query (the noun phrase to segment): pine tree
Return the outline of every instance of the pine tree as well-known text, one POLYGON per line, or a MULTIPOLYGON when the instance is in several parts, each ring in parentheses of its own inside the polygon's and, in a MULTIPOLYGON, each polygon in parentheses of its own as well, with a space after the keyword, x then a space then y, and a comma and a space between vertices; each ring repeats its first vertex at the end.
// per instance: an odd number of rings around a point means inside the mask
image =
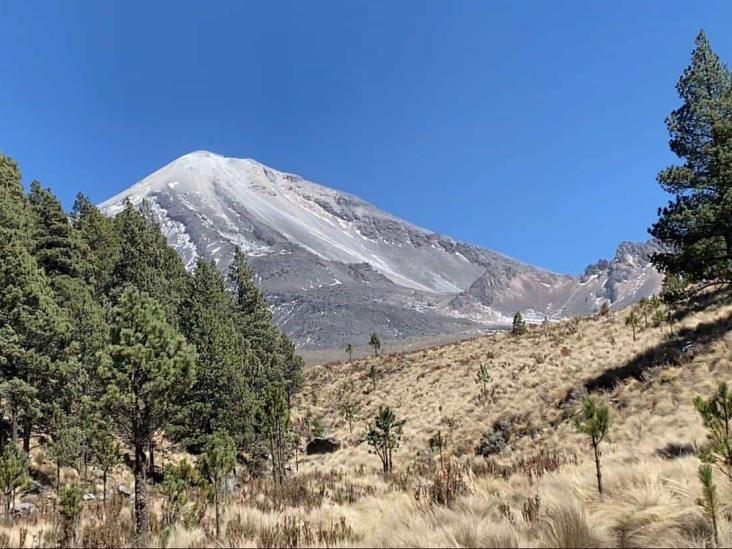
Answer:
POLYGON ((354 349, 352 344, 348 343, 345 348, 345 350, 349 358, 349 362, 353 362, 353 353, 354 349))
POLYGON ((50 455, 54 462, 56 471, 55 480, 57 494, 60 488, 60 480, 62 467, 67 466, 74 466, 78 468, 78 462, 81 457, 83 434, 73 417, 67 416, 57 409, 52 422, 53 436, 53 441, 50 448, 50 455))
POLYGON ((648 298, 643 297, 638 301, 638 306, 644 317, 644 328, 648 328, 649 323, 648 322, 648 315, 650 308, 650 303, 648 298))
POLYGON ((640 325, 640 321, 638 316, 635 311, 635 309, 632 309, 626 317, 625 322, 626 326, 630 326, 632 331, 633 341, 636 341, 636 332, 640 325))
POLYGON ((372 364, 369 370, 368 376, 370 379, 372 383, 372 387, 373 391, 375 391, 377 387, 377 383, 379 375, 379 371, 376 365, 372 364))
MULTIPOLYGON (((64 356, 68 347, 68 334, 71 326, 70 322, 56 303, 55 296, 44 273, 26 247, 27 240, 12 235, 8 241, 0 241, 0 286, 3 290, 0 294, 0 325, 3 335, 11 344, 0 348, 0 361, 5 364, 2 373, 5 382, 16 378, 36 389, 39 402, 50 403, 54 400, 59 385, 53 382, 56 362, 64 356)), ((29 450, 31 430, 39 416, 26 415, 20 425, 25 451, 29 450)))
POLYGON ((102 482, 103 486, 102 499, 106 506, 107 500, 107 495, 108 475, 115 466, 119 464, 121 456, 121 452, 120 445, 113 435, 109 426, 103 424, 98 426, 94 432, 91 447, 91 456, 93 461, 100 468, 102 475, 102 482))
POLYGON ((96 296, 100 301, 104 299, 104 292, 112 286, 112 274, 121 252, 119 236, 115 230, 114 221, 102 214, 85 195, 80 194, 76 197, 71 216, 73 226, 87 255, 88 269, 88 278, 96 296))
POLYGON ((92 404, 101 395, 96 376, 99 364, 99 357, 104 347, 107 329, 103 308, 94 296, 94 288, 88 283, 92 272, 88 258, 90 254, 79 231, 75 229, 59 201, 49 189, 41 187, 39 183, 32 182, 29 202, 36 218, 32 248, 38 264, 44 271, 61 314, 67 318, 69 328, 57 350, 47 349, 45 354, 52 360, 48 391, 43 391, 42 398, 48 409, 55 408, 73 420, 76 427, 82 430, 81 457, 85 473, 89 452, 88 427, 94 423, 95 408, 92 404))
POLYGON ((373 349, 374 353, 374 357, 378 357, 378 354, 381 347, 381 343, 378 335, 374 332, 375 333, 372 333, 369 340, 369 344, 373 349))
POLYGON ((18 431, 19 425, 25 425, 35 423, 41 415, 41 404, 38 398, 38 392, 36 388, 22 379, 15 377, 3 385, 3 395, 10 416, 11 440, 13 445, 17 445, 18 439, 18 431))
POLYGON ((722 382, 715 393, 707 399, 698 396, 694 399, 693 404, 701 416, 705 426, 708 430, 708 437, 711 444, 701 454, 702 461, 717 465, 720 471, 732 480, 732 394, 729 390, 727 384, 722 382))
MULTIPOLYGON (((302 359, 296 355, 293 345, 272 322, 272 316, 265 298, 254 283, 254 274, 241 250, 236 247, 232 262, 229 268, 228 279, 233 288, 236 305, 236 317, 239 324, 239 329, 256 357, 257 361, 251 361, 250 368, 252 387, 260 401, 266 399, 270 386, 275 385, 284 390, 285 403, 289 410, 291 397, 301 386, 302 359)), ((264 441, 268 446, 270 441, 264 441)))
POLYGON ((7 444, 0 456, 0 488, 5 500, 5 515, 7 519, 14 504, 16 492, 25 486, 29 479, 27 472, 28 464, 28 457, 15 446, 7 444))
POLYGON ((34 181, 31 185, 29 200, 36 217, 34 240, 34 253, 39 264, 49 276, 58 275, 64 275, 74 277, 82 277, 87 275, 82 242, 78 234, 74 231, 69 218, 58 200, 53 194, 50 189, 41 187, 40 183, 34 181))
POLYGON ((196 469, 184 458, 176 464, 167 464, 164 471, 164 477, 161 488, 164 497, 163 506, 163 523, 166 525, 173 525, 177 520, 180 512, 187 502, 189 498, 189 492, 192 487, 200 482, 200 477, 196 469))
POLYGON ((61 518, 61 548, 68 548, 77 546, 76 537, 76 533, 79 521, 83 508, 82 492, 80 486, 76 484, 69 484, 59 491, 59 514, 61 518))
POLYGON ((181 440, 191 449, 200 450, 206 437, 217 431, 224 430, 235 439, 237 445, 241 446, 251 439, 254 410, 254 396, 250 387, 252 367, 258 361, 236 323, 235 303, 226 288, 224 280, 213 263, 200 260, 188 282, 188 288, 181 307, 181 329, 188 341, 196 346, 198 354, 197 379, 191 390, 171 432, 177 440, 181 440))
POLYGON ((652 260, 657 267, 668 275, 681 275, 687 284, 732 281, 732 75, 712 50, 705 34, 702 30, 696 38, 690 66, 683 73, 677 85, 677 90, 683 104, 669 115, 666 122, 671 137, 670 148, 684 163, 671 166, 658 173, 658 181, 664 190, 674 195, 674 200, 659 211, 659 219, 650 229, 650 234, 670 246, 671 251, 653 255, 652 260))
POLYGON ((393 469, 393 452, 399 447, 403 431, 405 420, 398 420, 390 407, 381 405, 372 425, 369 429, 366 436, 367 441, 373 452, 377 454, 381 460, 384 474, 390 473, 393 469))
POLYGON ((114 218, 114 226, 119 242, 120 251, 112 271, 108 292, 114 302, 128 285, 134 286, 137 290, 150 296, 164 309, 166 319, 172 326, 177 326, 181 299, 186 281, 186 274, 184 266, 175 251, 168 246, 164 236, 161 232, 149 204, 144 201, 139 211, 128 200, 123 211, 114 218))
POLYGON ((336 390, 336 405, 343 418, 348 424, 350 433, 352 434, 352 425, 358 411, 359 404, 355 396, 356 394, 356 388, 354 382, 349 380, 342 383, 336 390))
POLYGON ((482 385, 481 394, 484 396, 488 395, 488 385, 491 380, 491 374, 489 368, 485 364, 481 364, 475 376, 475 380, 476 384, 482 385))
POLYGON ((285 397, 284 391, 279 384, 273 383, 265 388, 260 411, 259 423, 261 431, 267 444, 271 460, 273 480, 276 485, 281 485, 284 479, 287 456, 287 437, 290 427, 290 416, 285 397))
POLYGON ((233 471, 236 460, 236 449, 234 441, 227 433, 220 431, 209 436, 206 445, 205 450, 199 459, 198 464, 202 477, 206 479, 211 487, 214 501, 215 513, 215 527, 216 537, 220 539, 220 501, 223 489, 223 484, 227 476, 233 471))
POLYGON ((21 180, 21 172, 16 162, 11 158, 0 153, 0 243, 6 243, 13 239, 21 238, 29 243, 33 229, 33 224, 35 220, 30 208, 21 180))
POLYGON ((601 495, 603 492, 599 445, 604 440, 609 424, 609 411, 607 407, 598 405, 596 400, 591 397, 582 401, 581 417, 575 418, 574 424, 577 430, 589 436, 595 461, 598 491, 601 495))
POLYGON ((269 367, 276 350, 277 341, 277 333, 273 326, 271 313, 265 298, 254 283, 254 274, 247 262, 246 257, 237 246, 234 252, 234 256, 229 268, 228 278, 233 287, 243 333, 251 345, 263 367, 269 367))
POLYGON ((127 288, 122 294, 116 307, 110 336, 109 361, 103 365, 101 374, 108 387, 103 402, 124 439, 134 447, 135 505, 136 530, 139 536, 147 534, 149 528, 147 504, 145 461, 145 450, 155 434, 166 428, 193 383, 196 352, 194 348, 185 341, 165 319, 164 311, 153 299, 133 288, 127 288))
POLYGON ((697 499, 697 504, 702 508, 709 519, 712 526, 715 547, 719 547, 718 518, 718 511, 719 503, 716 490, 716 486, 713 481, 712 467, 708 464, 700 464, 698 471, 698 477, 702 486, 703 496, 697 499))
POLYGON ((527 329, 526 324, 522 317, 520 311, 516 312, 513 318, 512 329, 512 333, 515 335, 522 335, 526 333, 527 329))

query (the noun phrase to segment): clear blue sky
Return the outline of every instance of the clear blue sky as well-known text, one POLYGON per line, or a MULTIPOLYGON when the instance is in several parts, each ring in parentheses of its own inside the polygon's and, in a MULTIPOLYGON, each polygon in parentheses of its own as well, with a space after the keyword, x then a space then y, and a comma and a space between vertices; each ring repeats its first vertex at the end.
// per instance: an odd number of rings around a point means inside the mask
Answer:
POLYGON ((732 2, 623 2, 363 0, 268 2, 0 1, 0 150, 20 160, 26 182, 36 178, 53 187, 68 207, 79 190, 100 202, 180 155, 199 149, 252 159, 355 194, 416 224, 562 272, 576 272, 599 257, 610 257, 619 241, 647 239, 646 229, 665 198, 655 182, 656 171, 672 161, 663 119, 678 103, 673 85, 688 62, 695 34, 702 26, 721 57, 732 62, 732 2))

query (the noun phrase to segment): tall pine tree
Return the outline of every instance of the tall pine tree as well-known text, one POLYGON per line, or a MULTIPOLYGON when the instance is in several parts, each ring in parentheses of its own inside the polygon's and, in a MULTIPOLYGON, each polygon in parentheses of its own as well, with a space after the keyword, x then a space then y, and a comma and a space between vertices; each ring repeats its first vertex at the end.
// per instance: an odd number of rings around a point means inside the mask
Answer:
POLYGON ((139 536, 147 534, 149 527, 146 484, 145 451, 156 434, 166 429, 194 381, 195 350, 166 320, 163 310, 153 299, 129 286, 122 294, 116 307, 110 336, 109 361, 103 365, 101 374, 107 385, 104 404, 124 440, 134 448, 135 506, 136 529, 139 536))
POLYGON ((200 259, 190 280, 181 307, 181 330, 190 342, 196 346, 198 354, 197 379, 186 400, 173 433, 195 451, 200 449, 207 436, 217 431, 226 431, 240 447, 250 439, 252 429, 253 405, 250 387, 252 366, 258 359, 252 352, 249 344, 237 326, 234 300, 227 290, 225 281, 214 264, 200 259))
POLYGON ((697 36, 690 66, 683 73, 676 87, 683 104, 669 115, 666 122, 670 135, 670 148, 684 163, 663 169, 658 175, 658 180, 663 189, 674 195, 674 200, 659 211, 659 220, 649 229, 651 234, 671 247, 671 251, 654 255, 653 263, 669 275, 679 275, 688 283, 732 282, 732 75, 712 50, 703 30, 697 36))

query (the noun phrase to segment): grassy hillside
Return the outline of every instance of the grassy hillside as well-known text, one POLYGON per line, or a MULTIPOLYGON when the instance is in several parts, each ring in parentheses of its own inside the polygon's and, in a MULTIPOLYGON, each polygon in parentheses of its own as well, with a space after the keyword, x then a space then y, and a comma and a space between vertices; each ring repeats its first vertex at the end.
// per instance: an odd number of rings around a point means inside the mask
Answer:
MULTIPOLYGON (((154 487, 153 546, 194 546, 217 544, 224 546, 579 546, 706 546, 712 538, 710 526, 696 500, 702 492, 697 477, 697 448, 705 444, 705 429, 691 402, 695 395, 710 395, 721 381, 732 379, 732 303, 727 295, 709 294, 687 309, 678 311, 674 323, 645 327, 642 313, 636 342, 625 320, 630 310, 532 328, 524 335, 500 334, 410 353, 307 368, 305 387, 294 403, 296 427, 320 422, 326 434, 342 442, 342 449, 329 454, 302 456, 291 460, 292 473, 281 491, 274 488, 266 475, 255 479, 239 468, 241 486, 226 498, 221 540, 214 540, 212 507, 193 493, 175 526, 164 528, 160 520, 166 508, 162 486, 154 487), (402 444, 395 454, 395 472, 384 477, 378 457, 369 453, 363 435, 380 404, 389 404, 406 423, 402 444), (605 494, 598 495, 589 439, 575 430, 572 421, 585 395, 594 394, 611 409, 611 427, 601 447, 605 494), (442 469, 437 455, 429 451, 428 440, 438 429, 449 439, 442 469), (357 410, 352 430, 338 409, 347 394, 357 410), (476 449, 486 432, 491 443, 486 456, 476 455, 476 449), (486 388, 475 380, 481 364, 491 373, 486 388), (370 372, 377 371, 375 387, 370 372)), ((101 547, 133 542, 130 500, 118 499, 104 521, 99 504, 87 504, 82 521, 80 542, 101 547)), ((36 520, 20 521, 5 530, 9 544, 39 545, 55 527, 45 519, 51 516, 52 501, 36 520)), ((721 503, 720 545, 732 545, 732 529, 726 514, 732 487, 716 474, 721 503)), ((128 471, 120 465, 110 485, 131 480, 128 471)), ((174 448, 162 447, 160 459, 170 462, 180 458, 174 448)), ((35 466, 41 471, 50 466, 37 450, 35 466)))
MULTIPOLYGON (((571 539, 556 538, 566 526, 592 544, 613 545, 704 545, 708 531, 694 500, 701 494, 696 475, 696 448, 705 443, 705 430, 692 402, 693 396, 712 394, 719 382, 731 379, 732 309, 726 296, 711 293, 679 313, 675 322, 654 327, 651 317, 647 329, 641 312, 636 342, 625 320, 629 310, 532 329, 520 338, 506 333, 412 353, 311 368, 299 408, 321 417, 334 436, 346 442, 346 448, 335 453, 303 459, 302 470, 370 471, 376 477, 380 463, 362 440, 367 422, 382 402, 391 405, 406 422, 404 442, 395 457, 398 471, 418 471, 427 453, 427 439, 439 429, 449 437, 451 454, 467 469, 468 494, 455 503, 452 510, 431 508, 427 513, 416 500, 395 492, 369 507, 361 503, 357 520, 365 543, 437 545, 571 544, 571 539), (580 398, 594 392, 610 409, 612 422, 602 455, 607 494, 601 499, 597 493, 589 440, 575 430, 571 420, 578 410, 580 398), (352 433, 334 408, 342 384, 350 382, 357 386, 358 417, 352 433), (504 431, 508 448, 488 459, 474 455, 483 432, 504 431), (479 365, 487 365, 491 373, 487 397, 475 379, 479 365), (375 390, 368 375, 373 365, 380 371, 375 390), (525 511, 532 501, 539 511, 525 511), (519 471, 505 479, 495 477, 519 471)), ((727 523, 722 521, 722 543, 732 543, 727 523)), ((730 492, 720 477, 723 501, 730 492)))

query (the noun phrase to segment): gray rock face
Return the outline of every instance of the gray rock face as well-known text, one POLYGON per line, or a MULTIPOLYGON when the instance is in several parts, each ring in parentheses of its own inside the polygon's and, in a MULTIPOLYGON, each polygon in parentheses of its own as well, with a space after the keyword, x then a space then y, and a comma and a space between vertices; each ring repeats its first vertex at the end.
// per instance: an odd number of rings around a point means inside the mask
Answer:
POLYGON ((17 516, 26 517, 30 517, 35 515, 37 511, 36 505, 30 502, 21 502, 14 506, 13 513, 17 516))
POLYGON ((537 322, 545 317, 554 320, 574 315, 587 315, 598 311, 604 302, 617 309, 659 292, 663 280, 662 276, 650 262, 651 255, 663 249, 661 245, 653 240, 643 243, 621 242, 612 261, 602 260, 587 267, 580 277, 561 275, 537 269, 530 269, 522 271, 487 271, 466 290, 452 300, 451 305, 457 314, 470 314, 471 318, 508 325, 511 320, 511 311, 521 311, 527 320, 537 322))
POLYGON ((560 275, 526 265, 514 259, 422 229, 382 211, 352 195, 305 181, 301 177, 271 169, 253 160, 229 158, 201 151, 179 158, 100 206, 107 215, 119 213, 128 197, 134 205, 149 199, 170 245, 176 249, 190 270, 199 257, 214 261, 222 270, 228 267, 236 245, 245 252, 256 274, 256 282, 268 298, 275 320, 300 348, 318 349, 341 348, 348 342, 361 346, 372 331, 385 340, 416 336, 474 333, 508 324, 515 310, 524 310, 535 317, 559 317, 592 311, 603 298, 617 305, 652 293, 661 278, 632 244, 623 244, 612 262, 599 263, 581 277, 560 275))

